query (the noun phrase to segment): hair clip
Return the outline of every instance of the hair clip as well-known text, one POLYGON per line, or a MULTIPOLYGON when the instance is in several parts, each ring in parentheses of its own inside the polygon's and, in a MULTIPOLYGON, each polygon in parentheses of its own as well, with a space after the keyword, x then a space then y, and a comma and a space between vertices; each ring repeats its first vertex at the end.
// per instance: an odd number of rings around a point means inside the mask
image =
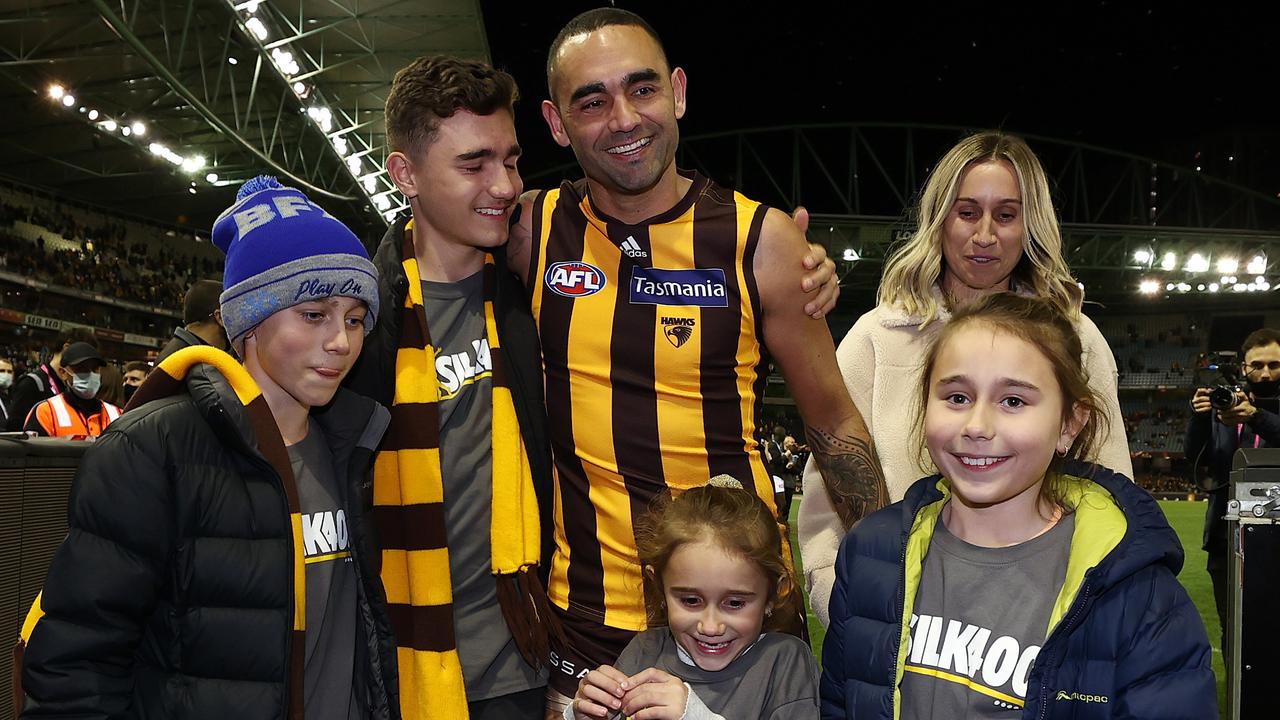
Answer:
POLYGON ((743 490, 745 488, 740 481, 727 474, 721 474, 711 478, 706 485, 717 487, 743 490))

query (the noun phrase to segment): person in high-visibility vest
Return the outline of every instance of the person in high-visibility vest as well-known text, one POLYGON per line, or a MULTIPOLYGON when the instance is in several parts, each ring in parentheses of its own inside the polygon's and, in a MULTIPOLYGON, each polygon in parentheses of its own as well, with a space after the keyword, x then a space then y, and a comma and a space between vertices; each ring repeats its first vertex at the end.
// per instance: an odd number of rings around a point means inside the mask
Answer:
POLYGON ((76 342, 63 351, 59 373, 68 390, 34 405, 26 419, 24 429, 49 437, 79 438, 98 437, 122 412, 116 405, 95 399, 101 384, 100 370, 106 363, 96 349, 88 343, 76 342))

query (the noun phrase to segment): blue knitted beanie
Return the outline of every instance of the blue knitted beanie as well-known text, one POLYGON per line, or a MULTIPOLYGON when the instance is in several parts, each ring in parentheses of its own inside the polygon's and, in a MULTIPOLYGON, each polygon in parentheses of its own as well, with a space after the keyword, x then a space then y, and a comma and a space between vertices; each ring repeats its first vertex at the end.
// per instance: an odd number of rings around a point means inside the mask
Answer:
POLYGON ((303 302, 342 295, 363 300, 368 308, 366 335, 373 329, 379 310, 377 274, 362 243, 346 226, 309 200, 301 191, 281 185, 273 176, 259 176, 245 183, 238 192, 236 203, 221 214, 213 227, 212 241, 226 254, 223 287, 220 302, 224 327, 235 351, 243 356, 244 335, 276 312, 303 302))

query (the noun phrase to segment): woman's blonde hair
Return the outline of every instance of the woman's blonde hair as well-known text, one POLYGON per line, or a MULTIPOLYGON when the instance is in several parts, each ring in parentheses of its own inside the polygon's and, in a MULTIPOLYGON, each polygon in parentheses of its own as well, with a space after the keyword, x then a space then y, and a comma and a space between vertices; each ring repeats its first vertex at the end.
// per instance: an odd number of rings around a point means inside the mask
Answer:
POLYGON ((928 177, 913 213, 917 229, 906 242, 894 250, 884 269, 878 295, 878 304, 903 307, 909 315, 922 317, 924 326, 935 319, 940 308, 933 289, 940 284, 944 269, 942 243, 945 223, 957 196, 962 174, 975 164, 1004 160, 1013 166, 1022 198, 1025 233, 1022 257, 1011 274, 1011 288, 1045 299, 1070 318, 1078 318, 1084 295, 1063 258, 1061 232, 1053 205, 1047 177, 1037 157, 1022 138, 996 131, 985 131, 964 138, 943 156, 928 177))

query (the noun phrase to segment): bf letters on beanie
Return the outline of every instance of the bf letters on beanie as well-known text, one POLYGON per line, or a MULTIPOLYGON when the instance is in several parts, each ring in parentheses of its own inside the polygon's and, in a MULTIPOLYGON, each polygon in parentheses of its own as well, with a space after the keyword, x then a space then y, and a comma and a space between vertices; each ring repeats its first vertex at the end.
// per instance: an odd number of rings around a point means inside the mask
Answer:
POLYGON ((213 242, 226 253, 223 289, 220 299, 223 322, 233 347, 242 354, 245 334, 278 311, 303 302, 341 296, 363 300, 370 314, 365 325, 366 334, 373 329, 379 310, 377 274, 362 243, 346 226, 308 199, 301 191, 281 185, 274 177, 261 176, 247 182, 238 192, 236 203, 221 214, 213 227, 213 242))

